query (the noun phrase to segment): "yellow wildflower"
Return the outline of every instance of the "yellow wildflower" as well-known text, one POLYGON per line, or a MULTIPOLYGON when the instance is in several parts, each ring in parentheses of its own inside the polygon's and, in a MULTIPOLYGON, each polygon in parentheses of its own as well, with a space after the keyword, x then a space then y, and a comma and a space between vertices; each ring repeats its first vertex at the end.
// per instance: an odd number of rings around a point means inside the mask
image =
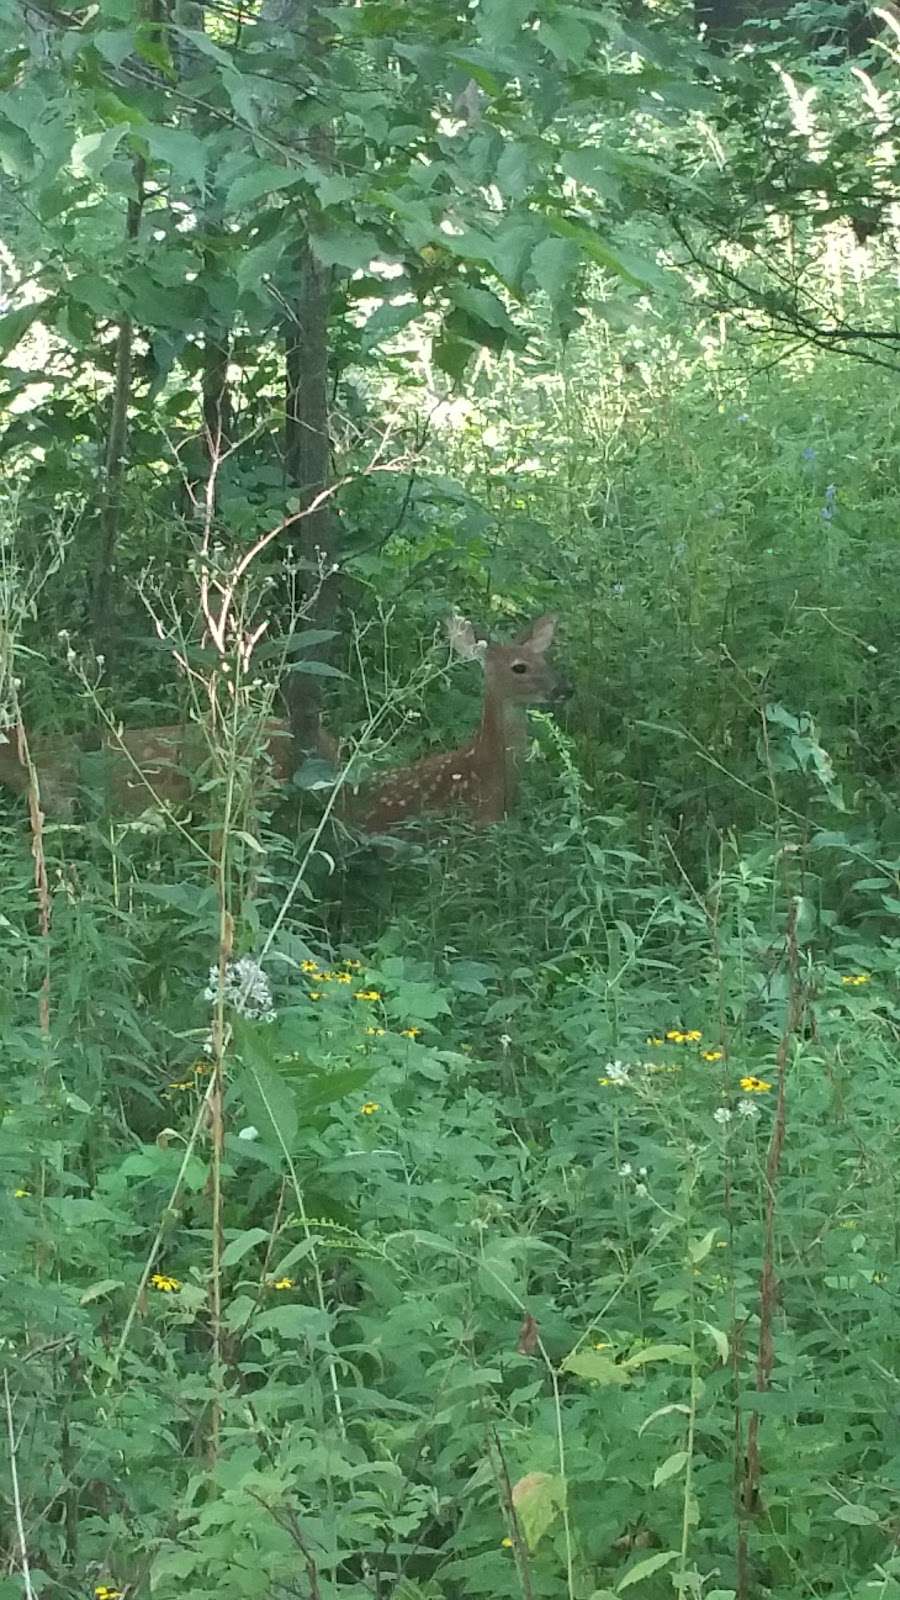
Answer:
POLYGON ((14 1191, 14 1197, 20 1199, 30 1197, 31 1192, 27 1188, 17 1187, 14 1191))
POLYGON ((163 1293, 170 1293, 179 1291, 182 1286, 181 1281, 168 1275, 159 1273, 154 1273, 150 1279, 150 1285, 157 1290, 163 1293))
POLYGON ((871 975, 866 973, 844 975, 841 980, 843 985, 848 986, 860 986, 865 985, 871 982, 871 975))
POLYGON ((380 1110, 380 1104, 373 1101, 367 1101, 359 1108, 362 1115, 371 1116, 380 1110))
POLYGON ((333 978, 339 983, 345 984, 349 984, 353 982, 352 974, 348 971, 343 971, 332 974, 333 978))
POLYGON ((344 967, 351 971, 357 971, 362 969, 362 963, 358 960, 350 958, 345 958, 342 963, 344 967))
POLYGON ((400 1036, 412 1039, 418 1038, 421 1034, 422 1030, 415 1026, 400 1030, 400 1036))
POLYGON ((700 1041, 702 1037, 702 1031, 698 1029, 692 1029, 684 1032, 684 1041, 690 1043, 695 1043, 700 1041))
POLYGON ((356 992, 354 998, 360 1001, 373 1002, 381 1001, 382 997, 380 992, 374 989, 362 990, 356 992))
POLYGON ((678 1029, 672 1029, 667 1031, 665 1037, 668 1041, 680 1044, 685 1042, 686 1036, 682 1030, 678 1029))
POLYGON ((752 1075, 748 1075, 739 1080, 741 1089, 746 1093, 762 1093, 770 1091, 772 1087, 771 1083, 752 1075))
POLYGON ((665 1038, 661 1036, 649 1036, 646 1040, 647 1046, 659 1047, 665 1045, 665 1038))
POLYGON ((318 963, 311 960, 305 960, 300 963, 300 970, 305 973, 318 977, 319 973, 318 963))
POLYGON ((194 1078, 187 1080, 178 1080, 169 1083, 167 1093, 173 1094, 190 1090, 195 1087, 194 1078))
POLYGON ((268 1285, 271 1289, 280 1291, 289 1290, 295 1287, 294 1279, 286 1276, 275 1280, 270 1280, 268 1285))
POLYGON ((93 1592, 96 1600, 122 1600, 124 1591, 112 1586, 104 1584, 100 1584, 95 1587, 93 1592))
POLYGON ((382 1027, 377 1027, 369 1026, 363 1031, 369 1036, 380 1037, 384 1035, 386 1030, 382 1027))
POLYGON ((701 1055, 702 1059, 708 1062, 718 1062, 724 1058, 724 1052, 721 1048, 702 1050, 701 1055))
POLYGON ((308 1000, 315 1002, 320 1000, 322 996, 320 991, 310 991, 308 995, 308 1000))
POLYGON ((501 1547, 509 1549, 513 1547, 513 1540, 508 1536, 501 1539, 501 1547))

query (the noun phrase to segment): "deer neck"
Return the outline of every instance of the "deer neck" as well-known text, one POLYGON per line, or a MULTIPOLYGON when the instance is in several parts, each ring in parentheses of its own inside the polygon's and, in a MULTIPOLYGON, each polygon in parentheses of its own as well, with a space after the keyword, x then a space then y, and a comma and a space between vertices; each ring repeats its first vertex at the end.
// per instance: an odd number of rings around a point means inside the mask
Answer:
POLYGON ((503 809, 507 810, 513 803, 518 783, 519 769, 526 750, 527 738, 527 725, 525 708, 506 702, 488 690, 485 696, 482 718, 475 740, 476 757, 483 768, 491 772, 503 797, 503 809))

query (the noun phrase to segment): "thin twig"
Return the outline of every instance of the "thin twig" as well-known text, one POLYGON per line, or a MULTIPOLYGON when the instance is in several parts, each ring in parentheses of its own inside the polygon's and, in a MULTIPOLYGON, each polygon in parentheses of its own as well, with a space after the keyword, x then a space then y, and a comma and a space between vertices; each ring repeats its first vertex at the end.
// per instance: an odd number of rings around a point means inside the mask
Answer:
POLYGON ((4 1394, 9 1448, 11 1481, 22 1576, 27 1600, 34 1600, 34 1592, 32 1586, 21 1501, 17 1465, 17 1446, 13 1418, 12 1403, 9 1386, 8 1372, 4 1369, 4 1394))

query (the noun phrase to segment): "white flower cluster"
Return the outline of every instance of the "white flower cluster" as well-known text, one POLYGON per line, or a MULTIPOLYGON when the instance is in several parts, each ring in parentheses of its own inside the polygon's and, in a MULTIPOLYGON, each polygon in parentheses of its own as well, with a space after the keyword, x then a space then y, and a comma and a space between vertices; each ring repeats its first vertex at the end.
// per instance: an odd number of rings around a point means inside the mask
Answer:
MULTIPOLYGON (((268 977, 253 957, 242 957, 228 963, 224 974, 223 995, 224 1003, 236 1013, 249 1019, 270 1022, 276 1018, 268 977)), ((217 1001, 219 992, 219 968, 214 964, 209 971, 209 982, 204 992, 204 998, 209 1001, 217 1001)))
POLYGON ((628 1083, 631 1069, 630 1065, 617 1059, 606 1063, 605 1074, 611 1084, 624 1085, 628 1083))
MULTIPOLYGON (((737 1102, 737 1114, 746 1119, 756 1119, 759 1115, 759 1108, 751 1099, 743 1098, 737 1102)), ((720 1106, 713 1112, 713 1119, 719 1126, 726 1126, 731 1122, 733 1115, 731 1109, 725 1106, 720 1106)))

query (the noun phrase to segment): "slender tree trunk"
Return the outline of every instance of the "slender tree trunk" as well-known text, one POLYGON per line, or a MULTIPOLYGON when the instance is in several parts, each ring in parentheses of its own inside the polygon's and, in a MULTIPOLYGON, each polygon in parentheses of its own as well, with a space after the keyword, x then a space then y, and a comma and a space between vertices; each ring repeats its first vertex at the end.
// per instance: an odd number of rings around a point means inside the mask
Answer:
MULTIPOLYGON (((329 424, 329 269, 323 268, 304 239, 296 257, 300 288, 285 324, 285 470, 288 483, 297 490, 301 509, 310 504, 331 480, 331 446, 329 424)), ((292 548, 304 591, 304 618, 320 625, 332 616, 338 599, 335 565, 338 559, 339 523, 331 502, 326 502, 297 523, 292 548)), ((284 691, 297 755, 317 748, 320 713, 320 680, 312 674, 290 673, 284 691)), ((268 0, 265 12, 267 22, 305 36, 307 65, 321 65, 324 53, 322 20, 317 0, 268 0)), ((333 164, 333 135, 329 124, 318 124, 309 131, 306 150, 319 167, 327 168, 333 164)))
MULTIPOLYGON (((105 459, 99 535, 92 590, 92 633, 96 647, 109 655, 117 632, 113 622, 113 582, 120 529, 123 491, 127 466, 128 432, 128 409, 131 397, 133 338, 133 320, 127 315, 120 321, 115 346, 115 373, 105 459)), ((125 232, 127 247, 131 246, 138 238, 144 202, 145 163, 142 157, 137 157, 133 165, 135 193, 128 201, 125 232)))

